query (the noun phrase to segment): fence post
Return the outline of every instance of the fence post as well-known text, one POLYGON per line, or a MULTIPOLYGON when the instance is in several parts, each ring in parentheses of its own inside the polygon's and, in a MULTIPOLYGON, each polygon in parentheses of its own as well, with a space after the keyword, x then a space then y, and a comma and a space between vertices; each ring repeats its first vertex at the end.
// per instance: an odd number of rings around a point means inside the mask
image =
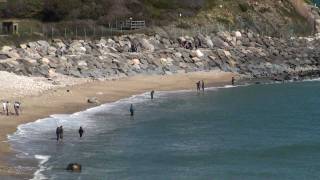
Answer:
POLYGON ((116 27, 115 27, 117 31, 117 22, 118 24, 117 19, 116 17, 116 27))
POLYGON ((93 28, 93 37, 95 40, 95 25, 93 28))
POLYGON ((45 36, 46 40, 48 40, 48 31, 47 27, 45 28, 43 28, 43 29, 45 36))
POLYGON ((86 40, 86 28, 84 28, 84 36, 85 34, 84 40, 86 40))
POLYGON ((51 39, 53 39, 53 35, 54 31, 53 27, 51 25, 51 39))
POLYGON ((113 26, 111 22, 111 36, 113 36, 113 26))
POLYGON ((78 30, 76 26, 76 39, 78 39, 78 30))
POLYGON ((64 36, 66 40, 67 38, 67 31, 65 27, 64 29, 64 36))

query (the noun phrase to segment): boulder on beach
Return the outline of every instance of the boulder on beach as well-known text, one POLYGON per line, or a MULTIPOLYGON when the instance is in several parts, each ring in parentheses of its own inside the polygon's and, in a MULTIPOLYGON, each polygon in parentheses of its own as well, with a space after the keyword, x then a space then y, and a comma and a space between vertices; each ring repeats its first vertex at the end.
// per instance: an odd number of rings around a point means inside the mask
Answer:
POLYGON ((97 97, 90 97, 92 98, 88 98, 87 101, 88 103, 93 104, 98 104, 99 102, 97 97))

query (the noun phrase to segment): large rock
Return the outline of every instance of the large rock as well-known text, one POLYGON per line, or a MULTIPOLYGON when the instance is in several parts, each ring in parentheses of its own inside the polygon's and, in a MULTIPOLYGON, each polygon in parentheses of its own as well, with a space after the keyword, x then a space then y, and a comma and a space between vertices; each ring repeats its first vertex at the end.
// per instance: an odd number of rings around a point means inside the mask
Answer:
POLYGON ((166 58, 160 58, 160 62, 163 66, 167 65, 167 61, 168 62, 166 58))
POLYGON ((2 52, 6 53, 10 52, 13 48, 9 46, 3 46, 1 50, 2 52))
POLYGON ((210 37, 211 36, 208 36, 205 38, 205 42, 208 47, 209 48, 213 48, 214 45, 210 37))
POLYGON ((49 64, 50 62, 51 61, 47 58, 43 57, 41 60, 41 63, 44 64, 49 64))
POLYGON ((234 34, 237 39, 240 39, 242 36, 241 32, 239 31, 235 31, 234 34))
POLYGON ((206 48, 212 48, 214 45, 212 41, 210 36, 205 36, 201 34, 197 34, 199 35, 195 38, 198 39, 201 43, 201 47, 206 48))
POLYGON ((199 50, 191 51, 190 55, 192 56, 190 57, 195 57, 200 58, 204 56, 204 54, 198 49, 199 50))
POLYGON ((69 163, 66 169, 66 170, 74 172, 81 172, 82 168, 81 164, 75 163, 70 163, 70 165, 69 163))
POLYGON ((155 49, 155 47, 146 39, 144 38, 140 40, 141 45, 143 49, 149 51, 153 52, 155 49))
POLYGON ((139 59, 133 59, 132 61, 131 59, 131 64, 134 65, 140 65, 141 63, 139 59))
POLYGON ((41 40, 36 42, 40 45, 39 46, 45 47, 43 48, 47 48, 51 45, 46 41, 41 40))
POLYGON ((77 64, 79 65, 77 66, 86 67, 89 65, 85 62, 87 61, 79 61, 77 64))
POLYGON ((0 60, 3 60, 11 58, 8 54, 1 54, 0 52, 0 60))
POLYGON ((215 37, 212 39, 213 47, 220 48, 228 47, 230 45, 228 43, 224 42, 221 38, 217 37, 215 37))
POLYGON ((72 54, 85 54, 87 50, 80 41, 73 41, 70 45, 69 52, 72 54))
POLYGON ((25 49, 27 48, 27 45, 25 44, 20 44, 20 48, 25 49))
POLYGON ((223 51, 226 57, 231 57, 231 55, 230 51, 227 51, 225 50, 223 51))

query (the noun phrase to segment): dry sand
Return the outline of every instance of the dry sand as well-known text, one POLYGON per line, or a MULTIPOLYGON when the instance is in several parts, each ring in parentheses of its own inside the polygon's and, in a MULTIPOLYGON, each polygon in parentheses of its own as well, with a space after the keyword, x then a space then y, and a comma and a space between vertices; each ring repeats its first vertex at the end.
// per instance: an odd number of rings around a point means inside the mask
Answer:
MULTIPOLYGON (((229 84, 233 75, 235 74, 218 71, 214 71, 210 72, 202 72, 183 74, 179 74, 167 76, 138 76, 111 81, 96 81, 84 83, 86 81, 80 81, 73 84, 78 84, 76 85, 64 87, 54 88, 44 82, 33 80, 30 83, 30 78, 18 77, 23 79, 15 83, 21 84, 21 82, 28 83, 28 86, 32 86, 32 89, 22 90, 14 86, 11 89, 2 87, 0 91, 0 98, 7 97, 11 102, 18 98, 22 103, 22 115, 18 117, 13 115, 8 117, 4 115, 0 115, 0 125, 1 129, 0 134, 0 178, 3 177, 13 176, 18 177, 26 177, 26 175, 17 175, 13 168, 9 166, 6 160, 14 153, 10 148, 10 146, 7 141, 7 134, 11 134, 15 132, 18 125, 34 121, 38 119, 47 117, 53 114, 61 114, 72 113, 84 110, 95 105, 86 103, 89 97, 97 97, 101 103, 106 103, 111 102, 137 94, 152 90, 159 91, 163 91, 187 89, 195 89, 195 83, 200 80, 204 80, 207 86, 219 86, 229 84), (33 88, 32 83, 36 84, 40 83, 39 87, 33 88), (23 95, 23 91, 29 92, 23 95), (43 86, 45 88, 38 88, 43 86)), ((22 88, 27 88, 24 86, 18 85, 22 88)), ((65 85, 71 82, 65 82, 65 85)))

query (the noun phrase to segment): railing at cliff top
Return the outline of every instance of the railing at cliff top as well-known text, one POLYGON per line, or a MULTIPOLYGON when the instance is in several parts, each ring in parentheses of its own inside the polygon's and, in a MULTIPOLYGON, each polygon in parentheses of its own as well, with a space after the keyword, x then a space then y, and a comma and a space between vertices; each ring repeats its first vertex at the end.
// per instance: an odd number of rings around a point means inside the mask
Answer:
POLYGON ((146 25, 145 21, 133 21, 133 23, 130 23, 128 27, 125 27, 126 24, 120 21, 115 21, 110 23, 106 25, 97 25, 95 22, 91 21, 64 22, 54 23, 42 23, 38 21, 30 20, 19 20, 19 26, 18 33, 14 34, 3 31, 0 24, 0 41, 4 38, 19 39, 19 38, 30 39, 38 37, 38 38, 45 39, 63 38, 68 39, 98 39, 101 37, 110 37, 110 36, 127 34, 136 33, 142 33, 146 31, 146 25))

